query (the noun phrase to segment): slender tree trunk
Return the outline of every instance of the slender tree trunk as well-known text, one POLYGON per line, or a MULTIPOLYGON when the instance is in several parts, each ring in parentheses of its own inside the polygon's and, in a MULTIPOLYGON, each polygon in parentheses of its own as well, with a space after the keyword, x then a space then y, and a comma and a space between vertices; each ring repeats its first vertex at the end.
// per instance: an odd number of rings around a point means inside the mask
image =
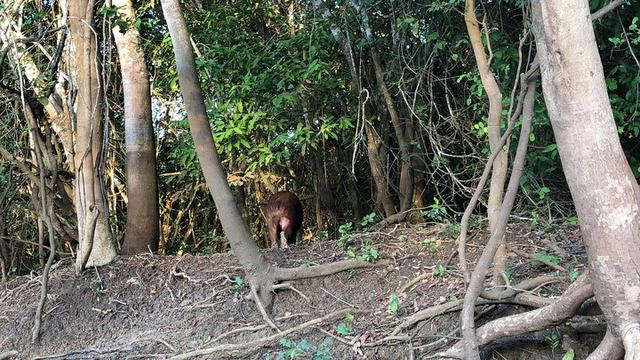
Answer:
POLYGON ((385 216, 388 217, 396 213, 396 209, 393 201, 390 195, 387 180, 384 169, 382 160, 380 157, 380 151, 381 143, 380 138, 373 127, 369 123, 365 123, 365 128, 367 140, 368 156, 370 166, 373 178, 376 186, 378 198, 382 204, 385 212, 385 216))
MULTIPOLYGON (((489 61, 486 55, 482 41, 482 36, 476 16, 474 0, 466 0, 465 13, 465 22, 481 79, 489 100, 488 135, 491 152, 495 151, 501 137, 500 124, 502 108, 502 94, 494 75, 491 71, 489 61)), ((502 150, 494 160, 491 178, 487 212, 489 221, 489 229, 492 234, 496 231, 496 226, 502 203, 502 199, 507 171, 507 151, 502 150)), ((506 265, 506 252, 504 239, 502 238, 494 259, 494 266, 493 283, 497 285, 504 283, 502 276, 506 265)), ((508 141, 504 148, 508 150, 508 141)))
POLYGON ((413 196, 413 170, 411 164, 410 152, 411 134, 406 124, 402 124, 399 117, 391 94, 384 79, 384 71, 381 64, 371 28, 367 11, 362 5, 359 0, 350 0, 351 5, 360 15, 363 31, 370 48, 371 57, 374 65, 374 72, 379 89, 383 96, 384 101, 392 123, 400 151, 401 155, 401 168, 399 189, 400 207, 401 212, 405 211, 411 208, 413 196))
POLYGON ((103 191, 101 168, 103 146, 101 96, 99 77, 99 64, 97 60, 97 44, 93 28, 93 1, 75 0, 68 3, 71 44, 68 57, 72 80, 77 89, 76 110, 77 132, 75 148, 75 201, 78 224, 79 247, 76 263, 76 271, 81 271, 84 266, 99 266, 111 262, 117 254, 112 241, 106 201, 103 191))
POLYGON ((544 95, 565 174, 576 208, 592 274, 591 278, 596 299, 602 309, 614 335, 623 340, 627 360, 640 360, 640 266, 640 191, 621 147, 607 92, 603 70, 590 17, 588 1, 533 0, 534 28, 539 57, 544 95))
MULTIPOLYGON (((129 201, 127 207, 127 224, 122 252, 126 253, 157 252, 159 241, 159 217, 155 146, 155 140, 152 124, 151 101, 150 87, 144 54, 140 46, 140 36, 136 26, 130 26, 123 35, 118 26, 113 29, 114 38, 118 51, 121 68, 124 96, 127 187, 129 201)), ((131 0, 112 0, 113 5, 118 7, 121 14, 128 20, 133 21, 135 14, 131 0)))
MULTIPOLYGON (((383 206, 386 218, 396 213, 394 202, 390 195, 387 179, 384 168, 380 159, 380 138, 370 124, 365 123, 365 131, 367 143, 368 156, 371 172, 374 178, 376 186, 377 199, 383 206)), ((351 78, 351 89, 357 100, 360 95, 360 85, 358 72, 356 67, 352 48, 350 43, 338 25, 332 21, 330 26, 330 30, 334 38, 341 48, 350 70, 351 78)), ((324 4, 322 0, 313 0, 314 5, 325 19, 330 18, 330 12, 324 4)))
POLYGON ((177 66, 180 88, 196 149, 206 182, 214 201, 225 233, 233 252, 245 269, 248 278, 261 300, 270 305, 272 297, 272 290, 270 286, 275 280, 272 268, 265 260, 259 251, 249 232, 247 225, 243 220, 235 202, 219 159, 207 117, 202 92, 195 69, 193 54, 188 33, 178 0, 161 0, 162 7, 172 40, 177 66))

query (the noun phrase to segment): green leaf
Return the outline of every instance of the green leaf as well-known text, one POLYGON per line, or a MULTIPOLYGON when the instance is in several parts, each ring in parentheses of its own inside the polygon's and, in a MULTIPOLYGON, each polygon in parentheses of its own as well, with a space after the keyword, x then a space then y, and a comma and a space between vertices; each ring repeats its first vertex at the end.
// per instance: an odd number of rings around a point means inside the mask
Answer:
POLYGON ((337 333, 342 336, 346 336, 350 334, 351 334, 352 330, 349 326, 342 322, 338 324, 337 329, 337 333))
POLYGON ((396 314, 398 310, 399 306, 399 297, 395 293, 390 296, 390 301, 388 309, 387 313, 396 314))
POLYGON ((574 360, 575 356, 575 353, 573 348, 569 348, 569 350, 563 355, 562 360, 574 360))

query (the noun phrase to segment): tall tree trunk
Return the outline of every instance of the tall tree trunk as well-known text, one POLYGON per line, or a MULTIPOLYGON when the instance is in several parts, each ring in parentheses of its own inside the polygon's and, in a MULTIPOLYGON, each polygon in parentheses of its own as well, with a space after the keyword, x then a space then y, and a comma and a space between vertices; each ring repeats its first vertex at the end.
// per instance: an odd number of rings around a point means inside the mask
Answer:
MULTIPOLYGON (((482 42, 482 36, 475 13, 475 7, 474 0, 466 0, 465 13, 465 21, 470 40, 483 86, 489 98, 488 135, 491 152, 495 151, 501 137, 500 124, 502 108, 502 96, 501 91, 491 70, 482 42)), ((507 152, 503 150, 498 154, 493 163, 487 212, 489 221, 489 229, 492 234, 496 231, 496 225, 500 211, 507 171, 507 152)), ((506 266, 506 252, 504 239, 502 238, 494 259, 493 283, 497 285, 504 283, 502 275, 506 266)), ((504 148, 508 150, 508 141, 504 148)))
POLYGON ((401 166, 399 190, 400 206, 401 213, 411 208, 413 196, 413 172, 410 155, 411 131, 406 125, 401 123, 393 99, 384 79, 384 71, 381 64, 371 28, 367 11, 361 4, 359 0, 350 0, 351 5, 360 14, 363 31, 370 48, 371 57, 374 65, 374 71, 377 83, 383 98, 392 123, 400 151, 401 155, 401 166))
POLYGON ((365 124, 365 128, 367 140, 368 156, 370 166, 372 174, 377 190, 378 199, 382 204, 385 212, 385 216, 388 217, 396 213, 396 209, 393 201, 390 195, 387 180, 384 169, 382 160, 380 157, 380 152, 381 142, 380 138, 373 127, 367 122, 365 124))
POLYGON ((116 251, 112 239, 109 225, 108 210, 104 194, 101 174, 102 168, 101 164, 103 147, 101 96, 98 70, 100 66, 97 60, 97 44, 93 29, 93 1, 81 0, 72 0, 68 4, 71 43, 68 59, 71 71, 71 78, 77 89, 76 108, 77 133, 75 148, 75 191, 75 201, 78 224, 79 247, 76 262, 76 271, 81 271, 84 266, 100 266, 108 263, 116 257, 116 251))
POLYGON ((272 285, 274 275, 271 270, 272 268, 265 260, 251 236, 248 228, 241 216, 229 186, 216 149, 207 117, 202 92, 195 69, 193 54, 188 33, 178 0, 162 0, 161 4, 171 37, 175 53, 180 87, 195 146, 207 185, 215 203, 222 226, 233 252, 245 269, 249 280, 257 294, 264 303, 271 303, 273 289, 269 286, 261 287, 262 284, 272 285))
POLYGON ((609 100, 601 61, 590 17, 588 1, 533 0, 534 28, 540 64, 544 96, 565 174, 580 221, 581 232, 586 246, 595 296, 615 336, 623 340, 626 352, 625 359, 640 359, 640 265, 640 191, 621 147, 609 100))
MULTIPOLYGON (((159 241, 159 213, 154 132, 152 125, 151 100, 150 87, 144 54, 140 46, 140 36, 136 26, 129 26, 126 32, 122 33, 118 26, 113 29, 114 38, 118 51, 121 69, 124 96, 127 190, 129 200, 127 206, 127 223, 122 252, 130 254, 150 251, 157 252, 159 241)), ((121 14, 128 20, 133 21, 135 14, 131 0, 112 0, 113 5, 118 7, 121 14)))
MULTIPOLYGON (((365 118, 365 133, 367 144, 368 157, 371 171, 373 177, 376 185, 377 200, 382 204, 386 218, 396 213, 395 206, 390 194, 385 170, 380 159, 380 139, 372 126, 367 123, 365 118)), ((334 38, 341 48, 350 70, 351 78, 351 90, 357 100, 360 96, 360 84, 358 72, 356 67, 352 48, 350 43, 338 25, 332 21, 330 26, 330 30, 334 38)), ((329 10, 324 4, 322 0, 313 0, 314 5, 325 19, 329 19, 331 15, 329 10)))

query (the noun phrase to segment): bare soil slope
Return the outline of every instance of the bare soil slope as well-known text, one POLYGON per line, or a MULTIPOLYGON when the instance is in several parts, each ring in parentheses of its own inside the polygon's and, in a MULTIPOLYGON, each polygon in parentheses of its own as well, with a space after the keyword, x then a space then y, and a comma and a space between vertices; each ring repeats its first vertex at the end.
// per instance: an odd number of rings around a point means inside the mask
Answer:
MULTIPOLYGON (((283 336, 267 326, 252 301, 244 299, 250 290, 241 280, 243 272, 231 254, 220 254, 205 256, 162 256, 142 255, 120 259, 105 267, 88 270, 79 277, 75 277, 70 260, 60 262, 52 273, 40 344, 30 345, 30 334, 40 286, 40 276, 22 276, 0 285, 0 352, 18 351, 17 359, 164 359, 196 349, 224 344, 240 344, 240 355, 230 356, 224 351, 198 357, 202 359, 238 358, 257 359, 295 358, 314 359, 361 359, 402 359, 425 358, 455 341, 459 312, 452 312, 421 322, 404 332, 395 340, 379 341, 387 336, 402 319, 421 309, 463 297, 463 280, 455 268, 456 258, 443 270, 455 247, 454 240, 442 226, 397 226, 381 232, 354 235, 350 243, 357 255, 363 243, 368 243, 378 250, 382 258, 392 259, 391 265, 363 270, 349 271, 325 277, 293 282, 294 287, 306 297, 289 290, 277 293, 273 314, 280 329, 285 330, 341 310, 345 312, 283 336), (427 273, 426 277, 401 293, 401 289, 415 277, 427 273), (264 345, 252 346, 252 341, 272 337, 264 345)), ((548 233, 521 224, 512 226, 507 235, 509 243, 522 252, 531 254, 552 247, 566 269, 581 269, 584 263, 584 253, 577 228, 567 227, 548 233)), ((579 360, 596 344, 598 335, 546 334, 518 339, 486 353, 487 358, 506 359, 562 359, 563 347, 573 347, 579 360)), ((286 252, 265 250, 266 258, 281 266, 306 266, 344 259, 347 253, 337 240, 297 246, 286 252)), ((514 282, 554 270, 511 253, 509 261, 510 277, 514 282)), ((559 273, 557 282, 534 291, 549 297, 558 294, 570 283, 568 273, 559 273)), ((479 323, 523 309, 505 303, 484 311, 479 323)), ((475 259, 486 238, 485 231, 478 231, 470 238, 469 259, 475 259)))

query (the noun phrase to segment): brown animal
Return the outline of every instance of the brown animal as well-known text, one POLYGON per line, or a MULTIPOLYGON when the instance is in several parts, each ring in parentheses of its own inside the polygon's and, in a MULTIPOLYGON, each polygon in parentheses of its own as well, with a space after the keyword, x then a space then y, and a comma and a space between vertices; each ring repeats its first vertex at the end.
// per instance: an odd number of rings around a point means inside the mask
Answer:
POLYGON ((272 249, 278 247, 278 238, 280 241, 280 248, 287 249, 289 244, 295 243, 301 236, 302 231, 303 209, 302 205, 298 197, 293 193, 286 191, 282 191, 272 195, 268 202, 266 209, 266 215, 268 226, 268 234, 272 249))

